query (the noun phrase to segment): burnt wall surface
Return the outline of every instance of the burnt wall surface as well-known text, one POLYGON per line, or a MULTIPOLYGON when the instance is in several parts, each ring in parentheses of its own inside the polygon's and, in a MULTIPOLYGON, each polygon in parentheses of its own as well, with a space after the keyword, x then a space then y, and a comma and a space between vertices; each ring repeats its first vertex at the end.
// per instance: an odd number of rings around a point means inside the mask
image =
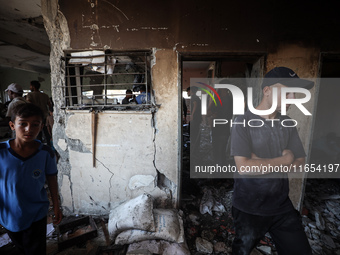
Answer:
POLYGON ((306 45, 317 45, 324 50, 330 51, 338 48, 339 41, 340 23, 334 1, 324 3, 309 1, 210 1, 195 0, 183 1, 161 1, 153 0, 149 1, 79 0, 70 1, 59 0, 60 11, 67 17, 71 38, 71 47, 75 49, 110 47, 116 49, 130 49, 155 47, 164 48, 175 47, 193 50, 208 48, 212 50, 229 49, 237 50, 258 51, 265 49, 275 50, 274 45, 282 41, 291 42, 301 41, 306 45))

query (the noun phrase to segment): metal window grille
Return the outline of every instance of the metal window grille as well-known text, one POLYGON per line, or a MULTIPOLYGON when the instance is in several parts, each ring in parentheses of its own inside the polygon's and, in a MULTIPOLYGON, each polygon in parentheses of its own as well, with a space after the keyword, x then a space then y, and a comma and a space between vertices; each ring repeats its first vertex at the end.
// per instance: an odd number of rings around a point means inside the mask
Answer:
POLYGON ((147 108, 155 105, 151 83, 150 65, 152 56, 150 51, 140 51, 116 52, 109 50, 103 51, 97 50, 87 51, 65 52, 66 68, 66 77, 65 86, 63 86, 64 103, 64 107, 70 109, 84 109, 98 107, 105 109, 119 109, 126 108, 130 109, 147 108), (132 90, 132 97, 129 101, 129 104, 122 104, 128 90, 132 90))

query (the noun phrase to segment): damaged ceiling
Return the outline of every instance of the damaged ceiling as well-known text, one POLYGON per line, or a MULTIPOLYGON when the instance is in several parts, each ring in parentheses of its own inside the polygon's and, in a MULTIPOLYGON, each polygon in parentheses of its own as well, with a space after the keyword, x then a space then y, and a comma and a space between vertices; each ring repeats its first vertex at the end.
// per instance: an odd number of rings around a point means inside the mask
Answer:
POLYGON ((0 12, 0 66, 41 73, 50 73, 49 57, 50 51, 50 43, 43 24, 43 19, 41 13, 41 0, 10 0, 0 0, 1 7, 0 12))

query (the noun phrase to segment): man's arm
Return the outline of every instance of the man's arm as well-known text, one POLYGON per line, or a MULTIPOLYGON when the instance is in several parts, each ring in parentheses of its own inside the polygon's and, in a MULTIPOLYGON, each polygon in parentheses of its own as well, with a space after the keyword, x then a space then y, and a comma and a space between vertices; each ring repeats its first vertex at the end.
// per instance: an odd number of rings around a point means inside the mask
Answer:
POLYGON ((252 153, 251 158, 240 156, 234 156, 234 158, 239 175, 261 175, 271 173, 269 166, 275 167, 276 166, 284 166, 301 164, 304 158, 294 159, 293 153, 289 150, 283 150, 282 156, 274 158, 260 158, 256 156, 256 155, 252 153), (265 166, 267 171, 264 172, 262 171, 265 166))
POLYGON ((59 199, 58 189, 57 176, 55 175, 48 175, 47 177, 46 175, 48 185, 51 195, 53 206, 55 218, 54 219, 54 224, 58 224, 61 222, 62 218, 62 213, 60 208, 59 199))

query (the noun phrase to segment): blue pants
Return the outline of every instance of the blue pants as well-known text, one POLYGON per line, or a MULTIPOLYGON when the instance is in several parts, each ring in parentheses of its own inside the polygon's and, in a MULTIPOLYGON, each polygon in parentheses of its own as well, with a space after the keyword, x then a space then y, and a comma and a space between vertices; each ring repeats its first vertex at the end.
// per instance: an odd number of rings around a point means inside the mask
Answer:
POLYGON ((9 236, 16 247, 22 252, 26 255, 46 255, 46 233, 47 217, 45 217, 40 220, 33 223, 28 229, 18 232, 12 232, 7 230, 9 236))
POLYGON ((232 247, 232 255, 248 255, 259 242, 264 235, 269 232, 275 244, 275 246, 279 255, 311 255, 312 251, 302 225, 299 213, 295 210, 284 214, 272 216, 261 216, 245 213, 233 207, 232 209, 232 213, 234 220, 235 233, 236 235, 232 247))

